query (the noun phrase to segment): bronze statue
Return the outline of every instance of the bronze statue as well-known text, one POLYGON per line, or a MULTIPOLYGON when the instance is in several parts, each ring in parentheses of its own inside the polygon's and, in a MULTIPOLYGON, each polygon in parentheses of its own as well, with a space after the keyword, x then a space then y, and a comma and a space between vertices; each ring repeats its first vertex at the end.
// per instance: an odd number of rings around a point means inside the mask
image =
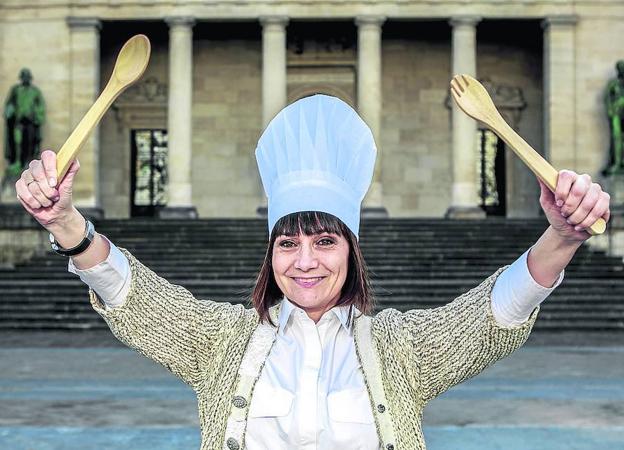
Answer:
POLYGON ((40 90, 32 84, 32 75, 29 69, 23 68, 19 74, 21 83, 13 86, 10 91, 4 109, 4 113, 6 129, 5 134, 5 157, 8 161, 7 175, 19 175, 28 165, 30 161, 40 156, 41 128, 45 120, 45 103, 40 90))
POLYGON ((610 159, 609 164, 603 172, 604 175, 620 173, 624 173, 623 157, 624 143, 623 133, 624 117, 624 60, 620 60, 616 64, 617 78, 610 80, 607 86, 605 98, 607 112, 610 130, 610 159))

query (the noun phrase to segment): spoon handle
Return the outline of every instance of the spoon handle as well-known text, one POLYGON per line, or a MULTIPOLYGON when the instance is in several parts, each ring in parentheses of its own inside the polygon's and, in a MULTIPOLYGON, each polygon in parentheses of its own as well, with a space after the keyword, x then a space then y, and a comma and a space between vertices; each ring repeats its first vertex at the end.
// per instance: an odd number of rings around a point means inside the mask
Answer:
POLYGON ((62 146, 57 155, 57 179, 62 180, 74 159, 92 131, 96 127, 104 113, 105 113, 112 103, 123 90, 123 87, 116 83, 109 82, 95 102, 86 113, 62 146))
POLYGON ((548 186, 551 191, 555 192, 558 175, 558 171, 532 147, 499 115, 498 119, 488 124, 493 131, 506 143, 537 177, 543 181, 548 186))
MULTIPOLYGON (((488 124, 492 129, 518 156, 533 172, 533 173, 547 185, 553 193, 556 188, 558 176, 558 171, 525 141, 502 117, 499 113, 497 118, 488 124)), ((603 234, 606 228, 606 223, 603 218, 599 218, 586 230, 592 235, 603 234)))

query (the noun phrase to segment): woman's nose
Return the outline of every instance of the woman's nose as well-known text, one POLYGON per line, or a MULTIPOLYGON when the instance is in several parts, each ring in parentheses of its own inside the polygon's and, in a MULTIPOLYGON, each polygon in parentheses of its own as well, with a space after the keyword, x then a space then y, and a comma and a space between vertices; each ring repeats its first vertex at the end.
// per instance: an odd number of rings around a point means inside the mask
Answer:
POLYGON ((295 268, 303 271, 307 271, 318 267, 318 260, 316 255, 313 249, 308 246, 301 245, 299 249, 295 263, 295 268))

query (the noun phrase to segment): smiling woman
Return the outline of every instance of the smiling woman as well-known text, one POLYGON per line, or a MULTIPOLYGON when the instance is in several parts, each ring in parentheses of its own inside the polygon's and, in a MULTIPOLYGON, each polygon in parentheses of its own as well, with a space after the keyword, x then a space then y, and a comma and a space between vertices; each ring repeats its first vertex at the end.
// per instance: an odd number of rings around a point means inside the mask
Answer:
POLYGON ((554 195, 543 184, 540 202, 551 225, 539 240, 510 266, 500 267, 478 284, 443 307, 402 312, 389 308, 372 315, 372 292, 359 244, 360 206, 372 178, 376 149, 371 131, 351 107, 337 98, 315 94, 287 106, 271 121, 258 142, 256 157, 268 201, 268 248, 252 295, 253 308, 194 298, 191 292, 158 276, 124 248, 116 246, 89 226, 71 203, 72 180, 80 166, 76 160, 56 189, 46 179, 56 176, 55 153, 46 152, 25 171, 16 186, 22 205, 50 230, 71 256, 68 269, 88 284, 91 304, 122 342, 159 363, 190 385, 197 394, 203 450, 357 449, 362 450, 425 449, 421 419, 427 402, 514 351, 525 342, 535 322, 540 303, 561 283, 564 269, 588 233, 573 227, 586 227, 601 216, 608 221, 609 196, 588 176, 561 170, 554 195))
POLYGON ((285 296, 292 302, 304 310, 313 321, 317 323, 323 314, 334 306, 353 305, 363 314, 371 314, 373 307, 373 302, 367 268, 357 238, 341 220, 327 213, 309 211, 289 214, 278 221, 271 234, 269 244, 252 295, 252 302, 262 320, 271 320, 268 313, 269 309, 285 296))

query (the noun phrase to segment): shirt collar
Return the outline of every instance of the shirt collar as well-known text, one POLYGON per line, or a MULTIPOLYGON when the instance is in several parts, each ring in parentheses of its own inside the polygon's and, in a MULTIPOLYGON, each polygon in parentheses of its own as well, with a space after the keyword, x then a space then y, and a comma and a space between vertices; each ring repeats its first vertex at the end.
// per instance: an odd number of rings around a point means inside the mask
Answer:
MULTIPOLYGON (((351 333, 353 320, 353 316, 357 308, 351 305, 334 306, 330 311, 336 316, 347 333, 351 333)), ((302 310, 298 306, 291 302, 284 296, 281 303, 281 307, 279 312, 278 325, 278 332, 284 333, 284 331, 290 317, 295 310, 302 310)))

